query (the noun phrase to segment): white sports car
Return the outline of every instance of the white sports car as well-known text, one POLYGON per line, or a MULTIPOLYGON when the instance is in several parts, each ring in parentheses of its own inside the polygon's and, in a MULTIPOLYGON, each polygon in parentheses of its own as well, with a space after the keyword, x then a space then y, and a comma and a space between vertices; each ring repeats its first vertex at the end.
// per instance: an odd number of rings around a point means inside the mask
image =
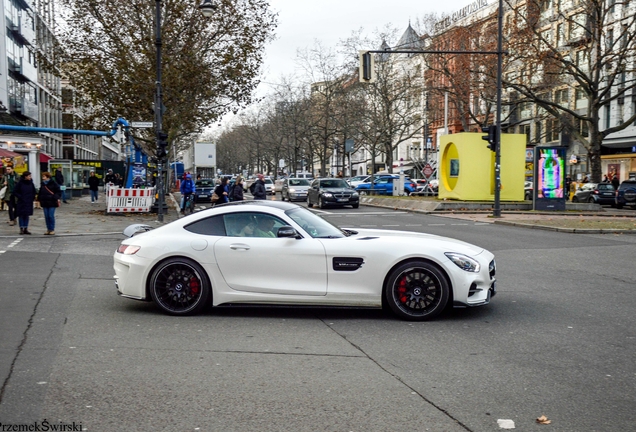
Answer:
POLYGON ((433 235, 399 231, 338 228, 307 209, 290 203, 273 201, 243 201, 222 205, 187 216, 157 229, 138 224, 128 227, 124 232, 127 236, 114 255, 115 278, 118 294, 133 299, 153 301, 165 312, 175 315, 193 314, 210 305, 234 304, 307 305, 323 306, 388 307, 398 316, 407 320, 424 320, 434 318, 449 304, 459 307, 486 305, 495 293, 495 256, 485 249, 457 240, 433 235), (282 272, 281 262, 286 263, 282 272))

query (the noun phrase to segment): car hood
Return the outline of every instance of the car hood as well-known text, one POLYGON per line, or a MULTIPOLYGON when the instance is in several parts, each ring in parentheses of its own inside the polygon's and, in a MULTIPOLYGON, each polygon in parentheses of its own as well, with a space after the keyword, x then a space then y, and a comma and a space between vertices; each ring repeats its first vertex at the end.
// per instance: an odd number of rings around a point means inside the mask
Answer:
POLYGON ((353 239, 359 239, 372 240, 376 238, 380 240, 385 239, 392 242, 399 239, 400 242, 411 242, 424 245, 426 241, 435 242, 438 247, 447 249, 448 252, 456 252, 471 256, 475 256, 481 254, 484 250, 484 248, 459 240, 451 238, 430 234, 413 232, 389 230, 369 229, 347 228, 358 233, 348 238, 353 239))

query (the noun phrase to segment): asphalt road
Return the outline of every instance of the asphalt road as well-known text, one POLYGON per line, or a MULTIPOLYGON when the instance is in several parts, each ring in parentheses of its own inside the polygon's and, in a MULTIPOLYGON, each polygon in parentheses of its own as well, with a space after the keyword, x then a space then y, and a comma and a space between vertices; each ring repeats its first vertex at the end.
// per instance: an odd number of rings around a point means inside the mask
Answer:
POLYGON ((341 226, 423 231, 462 239, 490 249, 497 257, 498 294, 487 307, 449 311, 431 323, 402 322, 377 310, 314 308, 219 308, 196 317, 176 318, 161 314, 153 305, 115 296, 111 255, 122 237, 114 235, 23 239, 0 238, 0 384, 0 424, 24 424, 47 419, 50 423, 79 424, 88 431, 243 431, 247 430, 368 431, 500 431, 498 420, 512 420, 519 431, 629 431, 636 425, 636 323, 635 268, 636 236, 570 234, 460 221, 442 217, 362 207, 356 211, 349 208, 320 211, 323 217, 341 226), (535 423, 541 414, 553 421, 549 426, 535 423))

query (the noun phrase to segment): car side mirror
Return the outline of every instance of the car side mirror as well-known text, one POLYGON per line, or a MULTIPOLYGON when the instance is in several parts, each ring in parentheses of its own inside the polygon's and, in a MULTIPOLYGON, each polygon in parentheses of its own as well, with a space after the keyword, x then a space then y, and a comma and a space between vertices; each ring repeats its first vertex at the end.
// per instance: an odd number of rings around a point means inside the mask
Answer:
POLYGON ((300 238, 298 234, 294 228, 290 226, 283 226, 278 229, 277 233, 277 237, 282 238, 300 238))

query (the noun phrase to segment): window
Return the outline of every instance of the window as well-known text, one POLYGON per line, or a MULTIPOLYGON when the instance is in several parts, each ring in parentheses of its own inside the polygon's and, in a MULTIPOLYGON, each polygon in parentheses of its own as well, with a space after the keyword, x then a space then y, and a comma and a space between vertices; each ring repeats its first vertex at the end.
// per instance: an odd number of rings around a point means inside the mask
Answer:
POLYGON ((240 212, 236 213, 231 213, 223 215, 224 224, 227 228, 227 235, 233 237, 252 237, 277 238, 277 233, 279 228, 287 225, 284 221, 274 216, 268 214, 255 212, 240 212))
POLYGON ((184 227, 186 230, 197 234, 215 236, 225 236, 226 234, 225 225, 222 216, 214 216, 212 217, 206 218, 195 222, 184 227))
POLYGON ((559 134, 558 121, 555 119, 547 119, 546 122, 546 142, 551 142, 560 140, 559 139, 559 134))
POLYGON ((555 91, 555 102, 561 106, 566 107, 568 106, 568 99, 569 89, 562 89, 555 91))
POLYGON ((587 21, 586 15, 581 13, 574 15, 569 23, 569 40, 576 40, 584 37, 586 33, 585 29, 587 21))
POLYGON ((531 128, 529 124, 524 124, 526 125, 521 125, 519 129, 519 133, 527 135, 526 136, 526 144, 528 144, 530 140, 530 138, 531 128))
POLYGON ((557 39, 556 43, 557 47, 559 47, 563 46, 566 42, 565 26, 563 23, 559 23, 557 27, 557 36, 556 34, 557 39))
POLYGON ((605 129, 610 128, 611 120, 611 110, 609 105, 605 107, 605 129))
POLYGON ((537 143, 541 143, 542 141, 542 123, 543 122, 539 121, 535 123, 535 142, 537 143))
POLYGON ((575 109, 580 109, 587 108, 589 101, 586 92, 580 87, 576 89, 576 96, 575 109))

